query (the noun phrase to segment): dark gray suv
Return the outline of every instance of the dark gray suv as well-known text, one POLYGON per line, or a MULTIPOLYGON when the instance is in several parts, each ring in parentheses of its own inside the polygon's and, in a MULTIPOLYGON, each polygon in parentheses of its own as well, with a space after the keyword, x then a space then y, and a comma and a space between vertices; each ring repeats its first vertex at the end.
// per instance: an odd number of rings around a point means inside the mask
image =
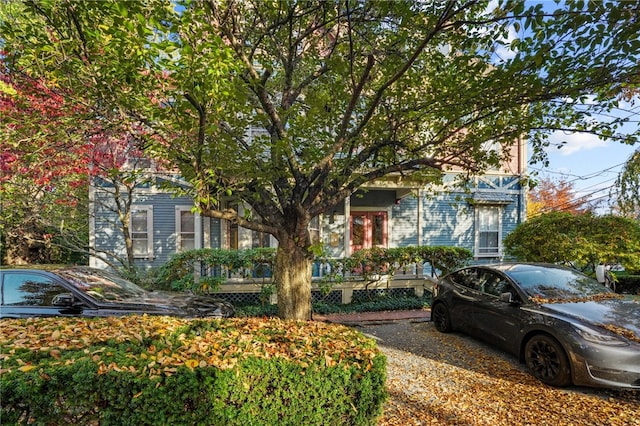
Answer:
POLYGON ((519 357, 535 377, 552 386, 579 385, 640 389, 640 302, 630 297, 614 293, 594 279, 570 268, 546 264, 503 263, 463 268, 444 277, 435 285, 431 319, 440 332, 459 330, 494 345, 519 357))
POLYGON ((173 292, 164 292, 148 291, 126 280, 102 270, 80 266, 67 267, 14 269, 0 269, 1 301, 0 318, 20 318, 54 316, 83 316, 88 317, 136 314, 165 315, 185 317, 202 317, 225 318, 234 316, 234 307, 227 301, 210 296, 173 292))

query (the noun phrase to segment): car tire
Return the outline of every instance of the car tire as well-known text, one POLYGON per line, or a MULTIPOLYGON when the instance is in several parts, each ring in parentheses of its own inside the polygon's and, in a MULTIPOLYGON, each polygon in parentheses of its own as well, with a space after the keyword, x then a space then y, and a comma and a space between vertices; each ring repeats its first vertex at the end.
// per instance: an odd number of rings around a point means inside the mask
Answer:
POLYGON ((452 331, 452 327, 451 323, 450 316, 448 309, 444 303, 436 303, 432 308, 431 317, 437 330, 443 333, 447 333, 452 331))
POLYGON ((525 346, 524 357, 526 365, 531 374, 542 382, 551 386, 559 387, 571 385, 571 372, 569 362, 566 353, 558 341, 552 337, 544 334, 540 334, 532 337, 528 340, 525 346))

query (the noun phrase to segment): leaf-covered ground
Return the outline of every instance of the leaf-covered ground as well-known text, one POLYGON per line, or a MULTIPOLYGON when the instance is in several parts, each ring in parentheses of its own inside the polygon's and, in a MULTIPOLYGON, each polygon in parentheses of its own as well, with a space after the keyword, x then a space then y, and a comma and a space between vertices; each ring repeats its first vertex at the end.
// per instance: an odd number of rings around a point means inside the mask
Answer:
POLYGON ((360 330, 379 339, 378 345, 388 358, 388 373, 387 386, 390 396, 378 426, 441 425, 574 425, 578 426, 601 425, 640 425, 640 391, 600 390, 574 387, 561 389, 546 386, 529 375, 515 359, 496 351, 461 334, 442 334, 437 332, 431 322, 411 323, 406 321, 389 324, 363 326, 360 330))

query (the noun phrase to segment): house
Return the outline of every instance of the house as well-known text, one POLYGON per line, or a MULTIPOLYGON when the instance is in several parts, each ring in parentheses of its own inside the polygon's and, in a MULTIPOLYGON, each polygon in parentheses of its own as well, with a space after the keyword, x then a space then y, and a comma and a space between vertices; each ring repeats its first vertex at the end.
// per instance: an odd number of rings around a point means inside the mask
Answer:
MULTIPOLYGON (((476 177, 466 191, 447 188, 455 175, 453 171, 448 174, 441 188, 421 187, 393 176, 362 188, 328 214, 313 220, 310 230, 323 243, 330 257, 343 258, 360 249, 376 246, 389 247, 418 246, 453 246, 467 248, 473 252, 475 260, 481 262, 499 260, 503 257, 502 242, 504 237, 526 218, 526 187, 522 183, 526 173, 525 144, 515 144, 512 160, 501 167, 476 177)), ((276 241, 272 236, 242 228, 223 220, 200 216, 192 211, 193 201, 187 197, 180 197, 160 188, 170 181, 181 183, 175 176, 157 174, 152 184, 141 185, 132 194, 130 226, 135 262, 140 267, 158 267, 168 261, 174 253, 191 249, 210 248, 246 249, 260 247, 276 247, 276 241)), ((97 252, 112 252, 124 257, 126 252, 123 237, 117 226, 112 197, 104 186, 94 184, 91 195, 92 205, 90 241, 97 252)), ((96 256, 91 258, 91 266, 104 267, 105 263, 96 256)), ((417 276, 421 276, 424 271, 417 271, 417 276)))

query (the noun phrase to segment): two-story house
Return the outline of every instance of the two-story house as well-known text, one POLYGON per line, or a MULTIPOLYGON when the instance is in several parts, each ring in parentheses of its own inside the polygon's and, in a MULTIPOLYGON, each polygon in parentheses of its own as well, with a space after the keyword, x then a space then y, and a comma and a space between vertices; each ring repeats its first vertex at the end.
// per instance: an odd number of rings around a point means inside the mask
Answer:
MULTIPOLYGON (((501 167, 474 178, 466 190, 447 185, 454 180, 455 173, 451 172, 440 187, 421 187, 395 176, 369 184, 324 215, 313 220, 310 230, 323 244, 331 257, 343 258, 360 249, 373 247, 434 246, 448 246, 463 247, 472 251, 477 262, 502 259, 502 241, 526 216, 526 186, 522 184, 526 173, 526 144, 518 143, 513 145, 512 160, 501 167)), ((243 228, 226 221, 199 215, 193 211, 193 201, 162 189, 168 181, 183 185, 178 176, 158 172, 150 182, 138 187, 132 193, 131 213, 129 226, 136 265, 143 268, 160 266, 178 252, 191 249, 208 248, 246 249, 260 247, 276 247, 276 241, 272 236, 243 228)), ((99 184, 91 188, 92 211, 90 242, 98 252, 110 252, 126 258, 124 237, 117 227, 111 192, 99 184)), ((91 257, 91 265, 101 267, 106 265, 96 257, 91 257)))

